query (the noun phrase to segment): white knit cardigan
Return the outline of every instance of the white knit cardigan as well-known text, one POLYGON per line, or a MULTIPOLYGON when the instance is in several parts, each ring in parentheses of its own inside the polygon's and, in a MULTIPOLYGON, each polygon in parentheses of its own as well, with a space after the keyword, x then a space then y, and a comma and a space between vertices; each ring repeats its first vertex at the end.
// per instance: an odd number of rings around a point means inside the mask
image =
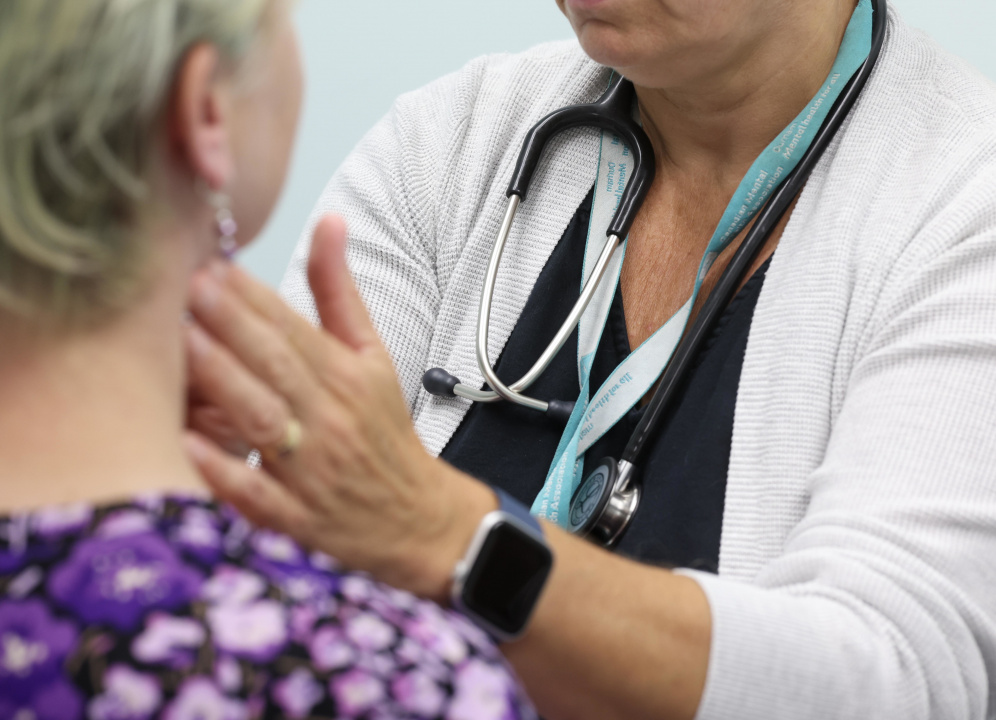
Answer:
MULTIPOLYGON (((718 577, 690 572, 708 595, 714 624, 707 684, 698 717, 770 720, 812 718, 996 718, 996 380, 996 92, 985 79, 906 26, 892 13, 883 57, 859 104, 803 192, 774 256, 754 315, 737 399, 718 577)), ((425 369, 442 366, 473 386, 483 382, 474 355, 476 311, 486 263, 506 206, 505 189, 525 131, 552 109, 597 97, 608 82, 606 71, 585 57, 575 43, 558 43, 520 54, 480 58, 459 72, 402 98, 337 171, 320 200, 292 262, 282 291, 302 314, 317 318, 304 276, 310 232, 319 215, 335 210, 350 223, 350 265, 397 367, 418 433, 431 453, 440 452, 468 409, 467 402, 430 397, 419 386, 425 369)), ((596 177, 597 135, 577 130, 553 144, 519 213, 497 284, 490 342, 491 358, 498 357, 546 260, 596 177)))

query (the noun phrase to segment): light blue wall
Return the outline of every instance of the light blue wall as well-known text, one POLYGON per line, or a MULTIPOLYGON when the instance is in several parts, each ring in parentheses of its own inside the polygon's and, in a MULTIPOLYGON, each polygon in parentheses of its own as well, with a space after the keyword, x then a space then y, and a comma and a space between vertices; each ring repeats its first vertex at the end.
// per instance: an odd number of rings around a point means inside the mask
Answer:
MULTIPOLYGON (((301 0, 297 14, 309 84, 295 158, 282 201, 261 239, 241 256, 244 265, 273 286, 279 282, 304 222, 329 176, 367 129, 385 113, 396 96, 462 66, 468 60, 483 53, 522 50, 542 41, 572 37, 571 29, 551 0, 504 0, 495 3, 478 0, 301 0)), ((891 0, 910 23, 929 32, 948 49, 968 59, 996 80, 996 0, 891 0)))
POLYGON ((300 0, 297 17, 308 79, 308 87, 296 153, 283 197, 263 236, 242 255, 242 262, 255 274, 273 285, 279 282, 304 223, 330 175, 369 128, 385 114, 396 96, 463 66, 469 60, 484 53, 521 51, 543 41, 573 37, 570 26, 557 9, 554 0, 502 0, 496 3, 479 0, 300 0))
POLYGON ((908 23, 927 32, 948 50, 964 58, 982 70, 996 81, 996 44, 992 41, 996 30, 996 2, 992 0, 891 0, 908 23))

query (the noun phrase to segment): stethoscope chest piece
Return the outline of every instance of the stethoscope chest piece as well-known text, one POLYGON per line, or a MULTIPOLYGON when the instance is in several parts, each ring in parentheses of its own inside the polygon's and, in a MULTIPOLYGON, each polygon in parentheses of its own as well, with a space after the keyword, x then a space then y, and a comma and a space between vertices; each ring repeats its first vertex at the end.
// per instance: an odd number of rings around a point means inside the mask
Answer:
POLYGON ((631 482, 634 466, 625 461, 617 463, 613 458, 604 458, 576 489, 570 504, 568 526, 569 531, 605 547, 612 547, 619 541, 639 506, 640 496, 640 485, 631 482))

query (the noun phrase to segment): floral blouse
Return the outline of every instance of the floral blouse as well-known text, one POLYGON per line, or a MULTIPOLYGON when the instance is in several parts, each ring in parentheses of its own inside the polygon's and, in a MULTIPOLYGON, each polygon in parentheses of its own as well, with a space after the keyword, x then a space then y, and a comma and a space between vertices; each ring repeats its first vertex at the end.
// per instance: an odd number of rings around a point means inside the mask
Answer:
POLYGON ((532 719, 535 715, 497 649, 483 632, 459 615, 360 575, 339 571, 330 557, 305 551, 285 536, 256 529, 229 508, 192 498, 155 496, 112 507, 69 506, 0 519, 0 720, 235 720, 270 717, 305 718, 443 718, 447 720, 532 719))

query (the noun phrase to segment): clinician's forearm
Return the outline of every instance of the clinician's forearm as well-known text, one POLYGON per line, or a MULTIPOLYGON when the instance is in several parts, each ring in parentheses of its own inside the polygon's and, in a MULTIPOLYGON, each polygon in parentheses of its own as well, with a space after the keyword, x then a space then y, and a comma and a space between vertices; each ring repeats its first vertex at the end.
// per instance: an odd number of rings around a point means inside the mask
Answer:
POLYGON ((505 653, 520 675, 541 714, 548 720, 676 719, 691 720, 695 715, 705 686, 711 636, 711 618, 707 599, 695 581, 661 569, 638 564, 599 550, 574 537, 548 526, 547 533, 556 556, 555 567, 525 638, 505 646, 505 653))

